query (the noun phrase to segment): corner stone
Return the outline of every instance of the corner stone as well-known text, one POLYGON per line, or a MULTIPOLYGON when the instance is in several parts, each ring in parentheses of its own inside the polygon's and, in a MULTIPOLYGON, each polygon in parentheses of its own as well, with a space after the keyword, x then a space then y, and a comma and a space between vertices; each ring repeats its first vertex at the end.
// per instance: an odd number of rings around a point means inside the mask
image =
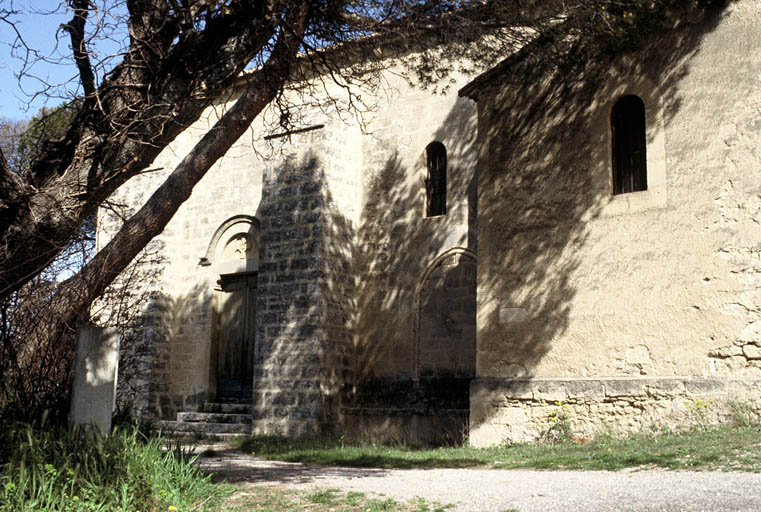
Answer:
POLYGON ((750 360, 757 360, 761 359, 761 347, 755 345, 749 344, 745 344, 742 348, 743 355, 750 360))

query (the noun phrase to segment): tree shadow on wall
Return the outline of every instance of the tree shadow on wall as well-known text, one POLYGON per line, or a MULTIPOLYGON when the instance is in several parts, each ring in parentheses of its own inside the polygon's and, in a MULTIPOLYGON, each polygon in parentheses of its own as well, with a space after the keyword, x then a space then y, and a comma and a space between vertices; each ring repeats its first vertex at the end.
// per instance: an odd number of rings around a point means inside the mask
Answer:
POLYGON ((254 377, 254 432, 281 435, 301 435, 333 430, 338 421, 341 388, 345 382, 350 382, 351 336, 351 320, 354 309, 353 298, 354 279, 351 270, 351 255, 354 232, 350 222, 335 208, 322 163, 310 153, 299 161, 289 156, 265 173, 262 203, 257 213, 261 220, 261 238, 254 377))
POLYGON ((120 360, 119 393, 120 408, 134 409, 152 419, 174 420, 178 411, 197 410, 208 398, 210 348, 209 334, 204 327, 210 324, 208 316, 212 313, 212 301, 211 290, 204 284, 198 283, 184 294, 170 295, 161 291, 154 291, 150 302, 143 310, 140 323, 132 334, 138 342, 123 348, 120 360))
POLYGON ((433 131, 427 126, 411 127, 410 139, 421 144, 413 155, 396 141, 400 134, 388 132, 367 143, 370 148, 363 170, 365 175, 365 200, 360 214, 352 260, 356 283, 356 309, 354 321, 354 384, 346 399, 357 426, 384 437, 409 442, 458 442, 462 440, 468 410, 469 384, 475 373, 476 228, 475 201, 475 107, 469 100, 459 98, 447 113, 441 127, 433 131), (435 141, 444 145, 447 156, 447 215, 426 216, 426 180, 428 176, 426 145, 435 141), (373 165, 373 152, 385 156, 373 165), (431 139, 422 139, 428 131, 431 139))
MULTIPOLYGON (((441 263, 436 259, 453 249, 460 250, 450 263, 458 264, 460 254, 466 253, 471 258, 476 252, 475 144, 476 126, 475 108, 470 100, 458 99, 433 137, 420 145, 416 155, 400 154, 395 139, 401 134, 384 134, 389 138, 369 142, 376 145, 374 150, 388 156, 376 165, 365 164, 365 199, 359 220, 353 261, 357 280, 357 316, 355 324, 355 346, 357 353, 357 376, 359 380, 384 376, 420 377, 419 347, 421 296, 433 266, 441 263), (426 217, 426 191, 427 167, 425 143, 441 142, 447 150, 447 215, 426 217)), ((440 310, 440 318, 444 324, 449 315, 440 310)), ((412 130, 426 131, 424 126, 412 130)))
MULTIPOLYGON (((416 290, 427 266, 445 247, 467 245, 468 231, 465 219, 458 230, 441 229, 454 218, 422 219, 423 204, 417 175, 413 186, 406 185, 412 176, 393 155, 372 179, 358 229, 333 195, 336 182, 328 179, 323 162, 309 153, 299 161, 286 161, 266 177, 261 214, 261 239, 255 384, 255 429, 260 433, 294 435, 335 430, 340 423, 339 410, 345 406, 377 406, 390 391, 387 386, 374 396, 357 396, 356 388, 378 375, 410 383, 414 371, 416 290)), ((401 410, 438 400, 440 407, 467 409, 467 380, 440 381, 428 391, 401 385, 392 394, 394 407, 401 410), (456 383, 459 403, 454 405, 444 389, 456 383)))
MULTIPOLYGON (((592 256, 603 235, 593 229, 595 222, 612 217, 608 205, 621 198, 611 198, 610 163, 610 108, 615 98, 632 93, 653 98, 648 115, 648 135, 668 127, 675 114, 682 108, 678 84, 690 71, 690 58, 698 52, 703 37, 715 28, 723 14, 711 8, 704 19, 683 20, 682 28, 666 33, 635 53, 615 56, 590 53, 582 47, 561 61, 543 61, 544 52, 528 47, 464 90, 479 99, 478 296, 478 376, 493 381, 503 395, 491 397, 487 388, 481 402, 505 399, 505 389, 496 379, 512 381, 516 391, 527 386, 541 362, 552 358, 542 370, 544 377, 587 376, 584 368, 570 366, 570 360, 586 364, 600 357, 600 339, 582 339, 568 330, 572 324, 576 330, 581 312, 599 324, 595 311, 574 311, 580 296, 587 300, 602 280, 607 288, 635 273, 637 255, 629 250, 627 239, 603 259, 616 262, 616 269, 606 268, 592 256)), ((606 236, 616 237, 614 226, 606 236)), ((635 236, 647 237, 646 229, 635 236)))
MULTIPOLYGON (((434 136, 446 145, 449 157, 450 209, 446 216, 425 218, 425 147, 420 148, 420 161, 411 163, 382 140, 376 150, 385 156, 377 166, 365 169, 364 204, 357 220, 339 208, 326 172, 335 163, 307 155, 299 161, 287 158, 265 171, 262 201, 257 215, 262 219, 255 355, 255 421, 264 433, 293 435, 332 429, 338 422, 338 411, 347 399, 344 391, 371 379, 414 379, 419 373, 420 285, 433 262, 450 248, 461 248, 475 253, 478 261, 478 377, 530 379, 547 355, 563 359, 556 350, 568 328, 585 266, 578 253, 590 242, 588 228, 610 199, 607 132, 590 130, 591 120, 601 115, 600 98, 620 94, 616 76, 624 76, 638 88, 656 87, 652 95, 661 99, 666 126, 681 106, 677 85, 689 70, 689 58, 698 50, 702 37, 716 26, 716 17, 669 34, 655 48, 646 48, 636 55, 648 56, 647 66, 636 64, 643 59, 601 60, 594 66, 579 62, 546 64, 523 54, 501 66, 511 69, 483 86, 494 96, 478 123, 478 147, 474 142, 477 122, 468 99, 458 101, 434 136), (480 164, 476 175, 473 163, 477 154, 480 164)), ((156 299, 155 312, 169 328, 166 337, 176 336, 187 321, 186 314, 209 302, 208 290, 195 290, 183 299, 156 299)), ((156 376, 173 364, 163 354, 155 358, 156 376)), ((163 393, 170 385, 167 380, 155 379, 163 393)), ((166 403, 167 411, 178 404, 166 403)))

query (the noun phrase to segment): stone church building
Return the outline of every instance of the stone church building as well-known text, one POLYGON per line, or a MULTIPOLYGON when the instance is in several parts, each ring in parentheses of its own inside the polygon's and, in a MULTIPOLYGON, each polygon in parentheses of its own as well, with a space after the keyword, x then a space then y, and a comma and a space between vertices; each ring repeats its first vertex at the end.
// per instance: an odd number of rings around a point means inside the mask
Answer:
MULTIPOLYGON (((623 431, 688 423, 697 403, 720 420, 734 404, 761 405, 761 1, 741 0, 705 18, 688 20, 635 53, 570 69, 537 65, 529 51, 520 51, 477 78, 459 77, 448 94, 438 95, 411 86, 391 69, 384 78, 387 85, 365 127, 327 108, 307 110, 298 130, 285 134, 260 119, 207 174, 158 239, 152 302, 146 307, 144 345, 123 350, 140 363, 121 376, 120 391, 151 416, 178 430, 202 421, 218 431, 296 435, 336 430, 399 435, 422 439, 454 439, 468 429, 470 443, 479 446, 540 437, 562 406, 577 433, 587 435, 603 429, 623 431)), ((183 134, 153 164, 154 171, 133 180, 117 193, 123 204, 140 205, 225 108, 221 103, 183 134)))

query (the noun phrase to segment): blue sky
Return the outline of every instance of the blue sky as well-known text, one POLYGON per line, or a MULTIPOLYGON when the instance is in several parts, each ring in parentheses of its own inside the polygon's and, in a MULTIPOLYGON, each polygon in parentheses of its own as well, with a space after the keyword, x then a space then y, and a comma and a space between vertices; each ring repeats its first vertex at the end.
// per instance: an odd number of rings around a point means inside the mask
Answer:
MULTIPOLYGON (((37 51, 36 62, 29 68, 24 68, 25 51, 19 47, 16 32, 8 23, 0 22, 0 117, 20 119, 31 117, 43 106, 57 106, 77 91, 77 71, 71 56, 68 33, 59 29, 60 25, 69 21, 72 17, 64 2, 57 0, 0 0, 0 9, 14 9, 20 13, 12 17, 16 28, 28 46, 37 51), (19 83, 18 75, 23 72, 24 76, 19 83)), ((116 51, 117 45, 108 41, 100 41, 95 49, 108 54, 116 51)), ((96 0, 100 6, 116 3, 111 0, 96 0)), ((101 17, 100 22, 108 28, 110 19, 101 17)), ((97 16, 91 15, 91 20, 97 20, 97 16)))

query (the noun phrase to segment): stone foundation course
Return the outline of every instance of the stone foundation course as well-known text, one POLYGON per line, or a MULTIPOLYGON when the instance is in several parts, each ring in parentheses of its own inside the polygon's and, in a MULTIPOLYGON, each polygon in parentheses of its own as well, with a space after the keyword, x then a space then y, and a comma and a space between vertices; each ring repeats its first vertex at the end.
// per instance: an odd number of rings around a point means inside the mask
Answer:
POLYGON ((588 439, 601 434, 625 434, 645 430, 676 429, 707 425, 732 419, 733 411, 739 408, 757 416, 761 410, 761 380, 742 380, 676 377, 666 378, 548 379, 496 379, 483 378, 472 381, 470 391, 470 443, 477 447, 493 446, 505 442, 529 442, 541 439, 559 422, 568 422, 575 438, 588 439))

